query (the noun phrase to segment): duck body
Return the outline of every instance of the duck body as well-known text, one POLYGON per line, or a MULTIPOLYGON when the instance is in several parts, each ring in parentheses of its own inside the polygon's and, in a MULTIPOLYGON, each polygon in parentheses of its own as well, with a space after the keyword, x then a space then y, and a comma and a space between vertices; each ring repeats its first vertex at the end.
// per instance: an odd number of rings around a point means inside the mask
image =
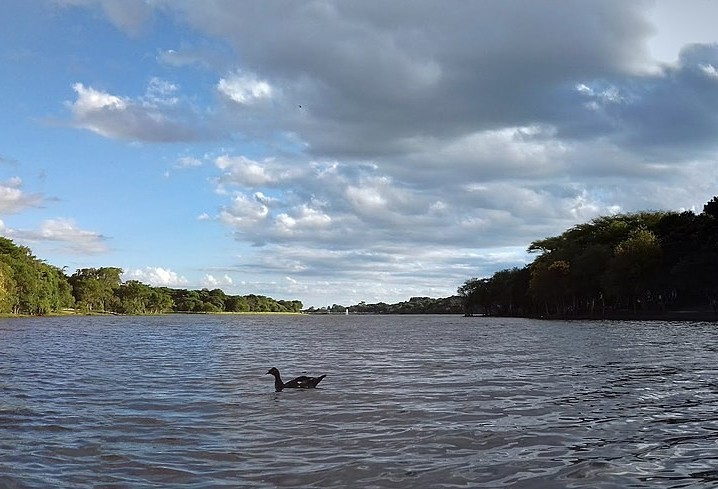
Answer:
POLYGON ((281 379, 280 372, 276 367, 272 367, 267 373, 273 375, 275 379, 275 391, 280 392, 286 388, 315 388, 327 374, 317 377, 299 376, 285 383, 281 379))

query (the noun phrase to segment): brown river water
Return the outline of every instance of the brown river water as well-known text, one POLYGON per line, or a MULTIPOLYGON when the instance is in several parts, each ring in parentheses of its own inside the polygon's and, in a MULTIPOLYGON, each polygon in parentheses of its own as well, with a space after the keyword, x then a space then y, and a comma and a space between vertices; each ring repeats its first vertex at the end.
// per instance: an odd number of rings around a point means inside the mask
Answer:
POLYGON ((155 317, 77 317, 0 320, 0 488, 349 488, 541 488, 718 487, 718 324, 653 322, 570 322, 443 316, 169 316, 155 317), (272 376, 265 374, 272 365, 280 369, 286 381, 294 376, 328 374, 318 389, 274 392, 272 376))

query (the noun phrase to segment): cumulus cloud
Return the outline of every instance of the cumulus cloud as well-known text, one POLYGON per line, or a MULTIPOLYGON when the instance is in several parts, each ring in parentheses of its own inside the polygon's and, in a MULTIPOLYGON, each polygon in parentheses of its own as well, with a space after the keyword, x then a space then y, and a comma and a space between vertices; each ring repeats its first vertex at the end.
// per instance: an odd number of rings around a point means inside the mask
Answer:
POLYGON ((38 229, 34 230, 12 229, 3 226, 3 234, 11 238, 30 244, 55 244, 62 251, 80 254, 99 254, 107 252, 109 248, 107 243, 108 238, 97 232, 80 229, 72 219, 58 218, 60 219, 50 219, 43 221, 38 229))
POLYGON ((226 224, 239 230, 256 230, 266 219, 269 214, 269 207, 256 198, 252 198, 244 194, 239 193, 233 197, 231 203, 222 210, 220 214, 220 220, 226 224))
POLYGON ((272 97, 273 90, 270 84, 265 80, 259 80, 255 74, 235 73, 225 78, 221 78, 217 86, 218 91, 235 103, 246 105, 250 105, 272 97))
POLYGON ((314 208, 307 204, 302 204, 290 214, 285 212, 278 215, 276 219, 276 225, 280 233, 292 235, 297 232, 308 233, 312 233, 322 229, 329 228, 332 224, 332 218, 320 209, 314 208))
POLYGON ((225 183, 229 183, 245 187, 256 187, 268 185, 278 178, 268 167, 273 163, 271 159, 260 162, 252 160, 242 155, 233 157, 226 155, 222 155, 216 159, 216 165, 223 173, 221 181, 225 183))
POLYGON ((224 288, 232 286, 234 283, 233 279, 229 275, 225 274, 220 277, 216 277, 211 274, 205 274, 201 282, 203 287, 212 289, 219 288, 224 288))
POLYGON ((621 74, 641 74, 651 65, 645 43, 652 31, 644 16, 646 2, 551 2, 531 3, 500 0, 463 4, 450 9, 434 1, 398 1, 389 6, 373 2, 281 2, 282 15, 277 15, 277 5, 263 4, 247 10, 242 4, 216 0, 200 4, 187 3, 177 7, 193 26, 230 44, 249 71, 241 70, 220 80, 221 91, 241 105, 270 95, 280 88, 284 103, 281 114, 273 114, 277 121, 301 136, 314 153, 339 157, 398 151, 401 140, 426 133, 455 138, 484 128, 529 125, 537 121, 550 123, 561 116, 565 84, 621 74), (288 115, 297 104, 305 108, 303 117, 288 115))
POLYGON ((161 142, 190 141, 201 137, 197 116, 187 107, 178 107, 179 99, 174 95, 177 90, 176 85, 154 78, 150 82, 147 91, 144 96, 135 99, 111 94, 80 83, 75 83, 72 87, 77 96, 75 101, 66 103, 73 116, 73 123, 76 127, 92 131, 105 137, 138 141, 161 142))
POLYGON ((130 269, 125 271, 123 275, 123 280, 136 280, 154 286, 177 287, 181 287, 187 284, 188 280, 184 277, 173 271, 162 267, 146 267, 143 269, 130 269))
POLYGON ((33 193, 26 193, 22 188, 22 180, 18 177, 13 177, 5 182, 0 182, 0 213, 7 214, 11 214, 20 212, 30 208, 37 207, 42 204, 44 198, 41 194, 33 193))

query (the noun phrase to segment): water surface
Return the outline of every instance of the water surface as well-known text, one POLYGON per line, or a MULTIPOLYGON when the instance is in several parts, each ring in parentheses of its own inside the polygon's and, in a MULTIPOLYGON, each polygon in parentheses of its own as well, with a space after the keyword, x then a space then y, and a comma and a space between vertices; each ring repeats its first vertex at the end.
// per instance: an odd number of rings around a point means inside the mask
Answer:
POLYGON ((0 320, 0 488, 315 487, 319 488, 512 487, 539 488, 718 487, 718 330, 714 324, 653 322, 562 322, 434 316, 163 316, 0 320), (264 374, 275 365, 285 376, 329 374, 317 390, 273 392, 273 377, 264 374))

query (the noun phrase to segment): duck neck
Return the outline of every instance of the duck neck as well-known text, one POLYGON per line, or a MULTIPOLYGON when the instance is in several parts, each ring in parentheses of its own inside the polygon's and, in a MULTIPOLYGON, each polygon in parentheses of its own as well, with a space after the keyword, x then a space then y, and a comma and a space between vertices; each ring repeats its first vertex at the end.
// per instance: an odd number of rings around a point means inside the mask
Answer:
POLYGON ((284 385, 278 372, 274 374, 275 380, 275 390, 276 392, 280 392, 284 387, 284 385))

